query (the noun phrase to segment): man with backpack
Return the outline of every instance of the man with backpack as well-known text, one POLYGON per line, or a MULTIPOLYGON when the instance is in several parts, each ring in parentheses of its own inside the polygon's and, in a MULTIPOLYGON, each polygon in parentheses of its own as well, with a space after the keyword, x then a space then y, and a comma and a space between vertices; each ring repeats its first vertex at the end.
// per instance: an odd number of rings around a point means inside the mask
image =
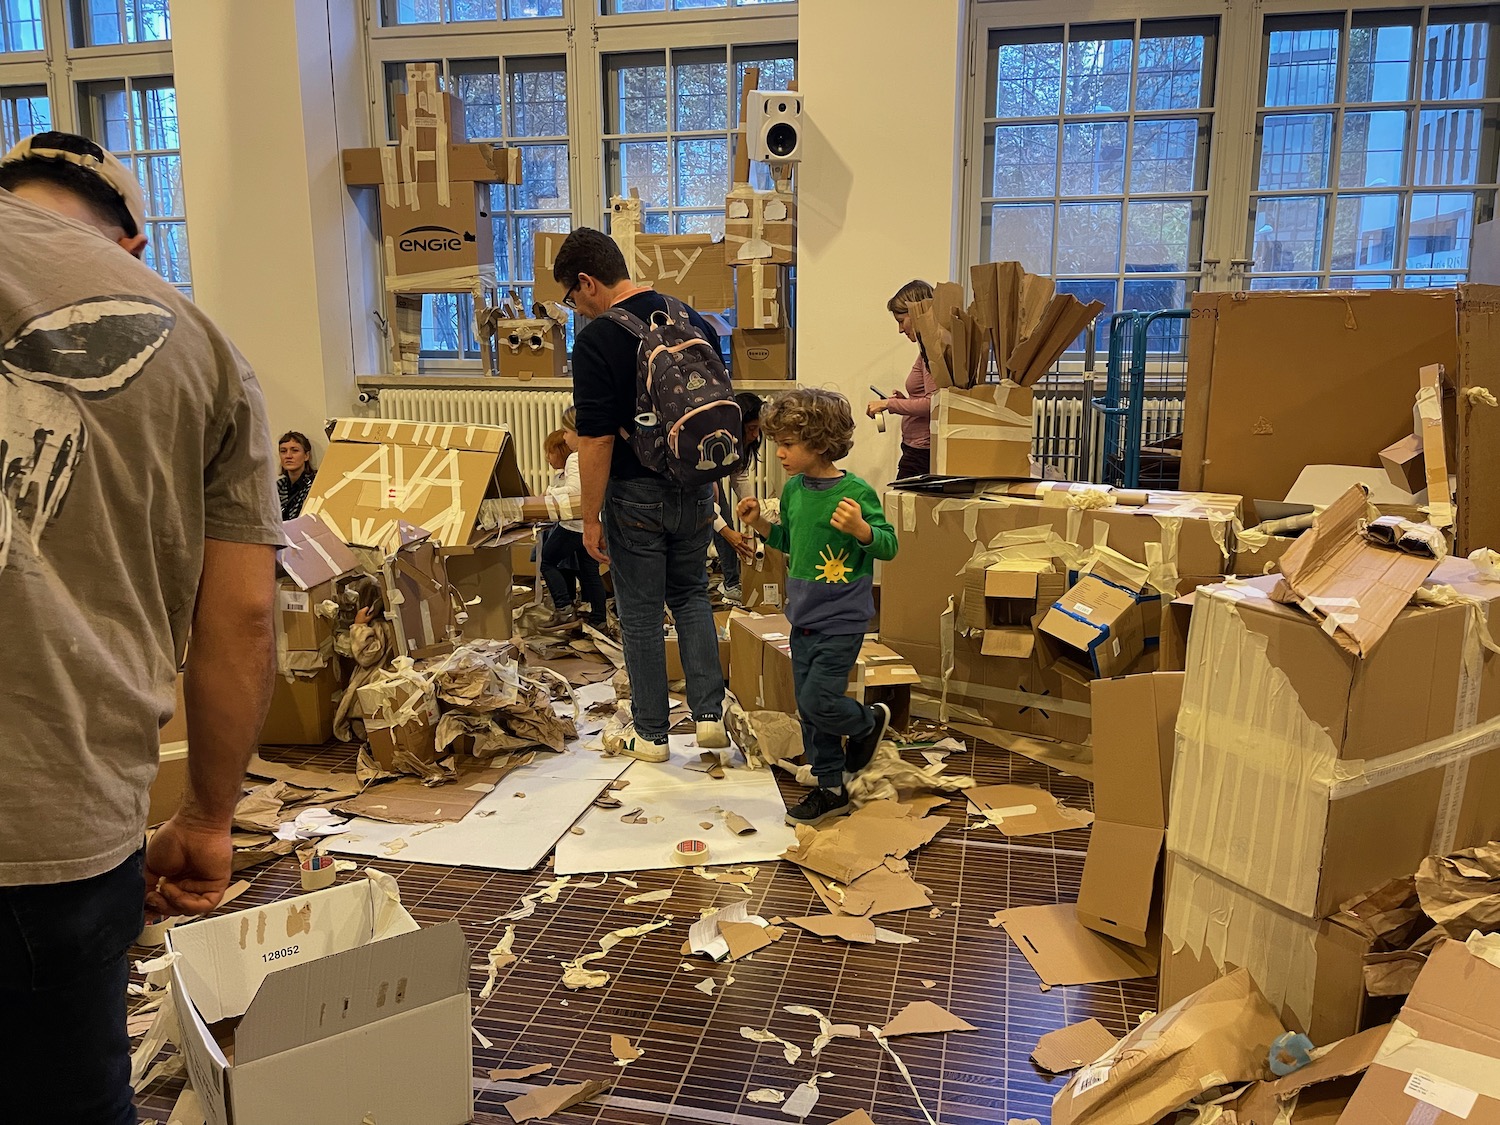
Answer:
POLYGON ((668 761, 669 710, 664 629, 667 607, 675 623, 698 745, 711 750, 730 746, 723 722, 724 685, 708 592, 707 553, 715 518, 714 481, 728 474, 740 458, 742 420, 711 326, 693 309, 630 279, 624 256, 612 239, 597 230, 581 227, 570 234, 556 254, 552 276, 565 289, 564 303, 591 321, 578 332, 572 356, 585 546, 592 556, 611 567, 632 700, 633 727, 606 741, 605 752, 653 762, 668 761))

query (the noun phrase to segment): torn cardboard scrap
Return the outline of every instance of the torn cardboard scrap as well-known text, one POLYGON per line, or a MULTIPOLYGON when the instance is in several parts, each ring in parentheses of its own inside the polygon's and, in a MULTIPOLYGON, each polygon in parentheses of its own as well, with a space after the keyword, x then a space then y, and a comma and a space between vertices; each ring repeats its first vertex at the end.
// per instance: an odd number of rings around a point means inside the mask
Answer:
POLYGON ((1004 784, 967 789, 964 794, 985 819, 1010 837, 1044 834, 1086 827, 1094 822, 1094 813, 1063 805, 1054 795, 1036 786, 1004 784))
POLYGON ((956 1031, 971 1031, 978 1030, 975 1026, 949 1012, 931 1001, 914 1001, 906 1005, 880 1032, 881 1036, 887 1038, 915 1034, 929 1034, 956 1031))
POLYGON ((1119 1040, 1097 1020, 1093 1018, 1047 1033, 1040 1037, 1031 1055, 1032 1060, 1042 1069, 1053 1074, 1067 1073, 1093 1062, 1114 1047, 1119 1040))
POLYGON ((788 918, 791 923, 817 936, 827 938, 838 938, 852 943, 873 944, 876 940, 876 927, 870 918, 828 914, 824 915, 788 918))
POLYGON ((519 1080, 549 1071, 553 1068, 554 1063, 540 1063, 523 1067, 507 1069, 497 1068, 489 1072, 490 1079, 494 1081, 519 1080))
POLYGON ((881 865, 888 856, 901 858, 932 840, 949 823, 941 817, 908 817, 906 808, 890 801, 874 801, 828 828, 818 829, 797 825, 797 843, 786 851, 782 857, 806 869, 842 883, 850 883, 881 865))
POLYGON ((531 1120, 542 1120, 571 1107, 593 1099, 608 1089, 612 1084, 612 1078, 573 1084, 557 1084, 537 1089, 505 1103, 505 1108, 517 1125, 531 1120))
POLYGON ((1086 929, 1077 919, 1075 902, 1048 906, 1015 908, 997 913, 990 924, 1003 926, 1046 986, 1097 983, 1154 976, 1157 971, 1158 950, 1136 948, 1086 929))

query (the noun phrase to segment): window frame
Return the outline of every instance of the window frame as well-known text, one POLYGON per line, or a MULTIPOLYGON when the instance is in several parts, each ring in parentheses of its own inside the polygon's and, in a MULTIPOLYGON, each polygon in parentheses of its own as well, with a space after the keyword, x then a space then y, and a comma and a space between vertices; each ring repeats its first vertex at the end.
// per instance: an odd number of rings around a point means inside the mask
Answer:
MULTIPOLYGON (((1491 138, 1487 154, 1481 125, 1480 158, 1492 160, 1491 179, 1463 185, 1418 184, 1414 181, 1422 112, 1444 104, 1500 115, 1500 90, 1495 96, 1447 101, 1424 98, 1421 89, 1425 33, 1432 11, 1453 12, 1469 7, 1480 13, 1496 5, 1382 0, 1318 9, 1294 0, 1264 0, 1255 19, 1253 83, 1249 89, 1243 202, 1238 217, 1240 224, 1237 281, 1246 289, 1258 282, 1313 277, 1326 289, 1334 277, 1389 276, 1392 288, 1402 288, 1407 276, 1456 275, 1466 277, 1473 263, 1459 271, 1408 266, 1412 198, 1423 193, 1439 193, 1446 187, 1458 193, 1491 194, 1490 213, 1493 218, 1500 195, 1500 133, 1491 138), (1292 21, 1299 17, 1337 23, 1339 37, 1335 101, 1316 104, 1264 107, 1269 36, 1267 22, 1292 21), (1355 16, 1415 12, 1411 84, 1406 98, 1394 101, 1348 102, 1350 32, 1355 16), (1330 114, 1332 121, 1325 188, 1259 189, 1259 131, 1266 116, 1330 114), (1317 268, 1305 271, 1262 271, 1257 268, 1253 224, 1259 199, 1318 197, 1322 202, 1322 247, 1317 268), (1343 187, 1338 183, 1346 114, 1369 112, 1401 112, 1408 116, 1400 183, 1383 187, 1343 187), (1333 268, 1337 197, 1395 195, 1398 199, 1398 231, 1390 269, 1333 268)), ((1499 34, 1490 36, 1491 67, 1500 48, 1499 34)))

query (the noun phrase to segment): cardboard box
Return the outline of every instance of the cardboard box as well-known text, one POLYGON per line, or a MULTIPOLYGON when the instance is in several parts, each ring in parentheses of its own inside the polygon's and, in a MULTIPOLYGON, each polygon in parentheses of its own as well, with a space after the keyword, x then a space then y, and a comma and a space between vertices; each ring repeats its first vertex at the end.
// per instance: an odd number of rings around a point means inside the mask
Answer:
POLYGON ((952 387, 940 388, 933 397, 932 422, 933 471, 940 475, 996 479, 1010 478, 1023 479, 1032 477, 1033 396, 1031 390, 1003 380, 997 383, 985 383, 968 390, 952 387))
POLYGON ((400 546, 399 521, 428 530, 433 540, 448 548, 482 542, 494 535, 477 524, 480 504, 484 499, 525 496, 529 491, 519 471, 511 435, 505 427, 436 424, 370 419, 341 419, 334 421, 328 448, 303 510, 305 514, 319 516, 346 543, 379 547, 388 554, 400 546))
MULTIPOLYGON (((447 174, 450 182, 498 183, 518 184, 522 182, 520 149, 485 143, 450 144, 447 153, 447 174)), ((387 161, 390 162, 390 183, 401 183, 401 174, 398 170, 401 150, 398 144, 341 150, 344 181, 348 186, 383 186, 387 181, 387 161)), ((437 182, 437 161, 413 161, 411 181, 428 183, 437 182)))
MULTIPOLYGON (((1480 645, 1468 604, 1401 609, 1379 646, 1363 659, 1337 645, 1302 609, 1282 605, 1268 596, 1275 579, 1253 579, 1197 591, 1177 740, 1168 846, 1173 853, 1306 919, 1321 918, 1358 893, 1414 871, 1426 855, 1500 838, 1500 748, 1477 751, 1452 772, 1444 755, 1454 732, 1483 727, 1500 714, 1500 659, 1480 645)), ((1468 561, 1449 559, 1432 576, 1485 606, 1500 598, 1500 583, 1484 581, 1468 561)), ((1469 737, 1470 751, 1486 742, 1469 737)))
POLYGON ((1426 488, 1426 470, 1421 437, 1417 434, 1408 434, 1384 449, 1379 454, 1380 462, 1393 486, 1406 492, 1416 494, 1426 488))
POLYGON ((1160 1004, 1171 1005, 1228 972, 1245 969, 1289 1028, 1306 1033, 1316 1045, 1326 1045, 1391 1019, 1399 1005, 1399 998, 1368 996, 1365 983, 1365 960, 1376 950, 1373 941, 1342 914, 1312 920, 1291 912, 1169 853, 1166 861, 1164 931, 1160 962, 1160 1004))
MULTIPOLYGON (((1188 345, 1188 376, 1182 472, 1183 488, 1233 492, 1253 499, 1286 496, 1304 466, 1311 464, 1373 465, 1378 452, 1410 433, 1415 375, 1424 365, 1441 364, 1458 395, 1471 388, 1500 389, 1500 288, 1471 284, 1448 289, 1307 293, 1275 292, 1195 293, 1188 345)), ((1458 477, 1456 532, 1460 554, 1482 546, 1500 547, 1500 491, 1492 486, 1500 433, 1500 411, 1475 406, 1460 397, 1457 407, 1455 454, 1448 466, 1458 477)))
POLYGON ((786 265, 796 264, 796 203, 793 194, 774 191, 758 192, 747 184, 737 184, 726 198, 725 247, 726 262, 733 267, 759 262, 786 265))
POLYGON ((1054 570, 1051 562, 1039 560, 1019 560, 985 565, 971 563, 966 569, 963 608, 966 628, 982 633, 981 652, 987 656, 1020 659, 1029 658, 1035 649, 1035 635, 1031 624, 1034 617, 1045 613, 1064 592, 1065 576, 1054 570))
POLYGON ((789 280, 787 267, 766 262, 735 266, 736 316, 737 326, 747 330, 762 330, 782 328, 790 323, 788 314, 789 280))
POLYGON ((741 562, 741 588, 744 608, 763 613, 780 613, 787 605, 787 556, 782 552, 766 547, 758 552, 755 560, 741 562))
POLYGON ((1093 681, 1092 688, 1095 817, 1078 900, 1077 917, 1084 926, 1132 945, 1155 946, 1159 940, 1162 860, 1168 820, 1175 724, 1183 685, 1183 674, 1167 672, 1093 681))
POLYGON ((377 676, 358 688, 359 713, 363 719, 367 741, 378 764, 384 769, 400 772, 413 772, 402 767, 398 757, 422 764, 431 764, 437 760, 435 737, 439 714, 438 702, 429 684, 414 681, 406 675, 388 671, 377 676))
POLYGON ((1187 644, 1195 595, 1195 591, 1163 605, 1159 625, 1158 670, 1164 672, 1180 672, 1185 670, 1187 644))
POLYGON ((451 588, 464 605, 467 618, 459 627, 464 639, 510 640, 514 633, 513 565, 515 556, 530 539, 525 533, 513 533, 487 545, 464 548, 445 548, 441 551, 451 588))
POLYGON ((730 615, 730 689, 746 710, 767 710, 795 714, 797 710, 790 654, 789 622, 783 615, 763 615, 735 612, 730 615))
POLYGON ((403 522, 400 534, 408 540, 384 560, 383 577, 388 619, 394 630, 397 654, 420 659, 436 646, 454 642, 460 631, 459 614, 463 612, 447 573, 447 559, 426 532, 403 522))
POLYGON ((1236 1125, 1335 1125, 1366 1071, 1378 1053, 1390 1029, 1382 1026, 1342 1040, 1317 1059, 1282 1079, 1258 1082, 1230 1103, 1236 1125))
MULTIPOLYGON (((713 616, 718 642, 719 659, 723 675, 728 683, 731 666, 731 643, 728 630, 731 611, 716 611, 713 616)), ((667 677, 669 681, 684 680, 685 674, 677 636, 673 633, 666 638, 667 677)))
POLYGON ((891 729, 901 730, 911 723, 911 689, 920 683, 920 677, 900 653, 867 637, 862 646, 847 695, 865 704, 883 703, 889 708, 891 729))
POLYGON ((334 718, 337 711, 337 695, 341 687, 336 661, 314 672, 298 672, 288 676, 278 675, 275 679, 271 701, 259 738, 260 744, 320 746, 332 738, 334 718))
MULTIPOLYGON (((726 264, 723 244, 707 234, 658 235, 640 233, 632 237, 617 234, 615 239, 621 246, 634 281, 680 299, 701 313, 722 312, 735 305, 735 287, 731 268, 726 264)), ((545 303, 560 303, 566 294, 553 277, 553 266, 557 251, 567 237, 565 233, 537 231, 535 236, 533 301, 545 303)))
POLYGON ((1400 1014, 1339 1121, 1345 1125, 1405 1125, 1417 1121, 1440 1125, 1495 1125, 1500 1122, 1500 976, 1495 939, 1479 939, 1474 950, 1453 940, 1442 943, 1430 956, 1400 1014))
POLYGON ((1048 664, 1064 659, 1084 668, 1097 678, 1123 674, 1144 653, 1145 641, 1140 588, 1127 576, 1102 564, 1078 579, 1043 616, 1038 631, 1049 654, 1048 664))
MULTIPOLYGON (((536 555, 539 549, 539 537, 536 529, 524 529, 518 532, 510 548, 512 579, 530 578, 535 579, 539 577, 538 566, 536 555)), ((455 575, 450 564, 450 580, 455 575)))
POLYGON ((1437 528, 1446 528, 1452 526, 1454 516, 1447 458, 1443 406, 1444 400, 1443 369, 1441 365, 1429 364, 1420 369, 1418 378, 1419 386, 1416 399, 1416 423, 1421 436, 1430 522, 1437 528))
POLYGON ((731 332, 731 368, 734 379, 741 382, 786 380, 791 378, 792 334, 789 325, 779 328, 754 330, 735 327, 731 332))
POLYGON ((520 320, 498 320, 493 322, 496 341, 497 370, 499 377, 524 381, 535 379, 559 379, 564 377, 564 364, 566 357, 566 345, 562 326, 550 319, 524 319, 520 320))
POLYGON ((178 927, 167 935, 168 950, 181 956, 171 968, 172 993, 181 1030, 179 1045, 209 1125, 279 1125, 288 1121, 357 1122, 370 1112, 412 1125, 460 1125, 473 1117, 472 1048, 467 946, 457 921, 422 929, 401 904, 392 878, 379 876, 178 927))
POLYGON ((327 665, 333 656, 333 621, 316 613, 318 605, 337 598, 338 580, 360 571, 360 563, 351 550, 328 525, 314 515, 303 515, 283 524, 288 544, 277 552, 278 567, 286 575, 278 581, 275 627, 278 672, 314 671, 327 665))
POLYGON ((415 207, 387 202, 382 192, 381 225, 388 280, 448 270, 473 271, 494 265, 493 229, 487 186, 462 182, 450 184, 448 203, 441 202, 437 183, 418 183, 409 187, 417 202, 415 207))
POLYGON ((1270 1045, 1284 1030, 1247 974, 1241 971, 1218 980, 1138 1026, 1100 1059, 1078 1071, 1054 1098, 1052 1125, 1110 1125, 1128 1122, 1150 1123, 1159 1121, 1203 1092, 1206 1084, 1229 1085, 1262 1078, 1270 1045))

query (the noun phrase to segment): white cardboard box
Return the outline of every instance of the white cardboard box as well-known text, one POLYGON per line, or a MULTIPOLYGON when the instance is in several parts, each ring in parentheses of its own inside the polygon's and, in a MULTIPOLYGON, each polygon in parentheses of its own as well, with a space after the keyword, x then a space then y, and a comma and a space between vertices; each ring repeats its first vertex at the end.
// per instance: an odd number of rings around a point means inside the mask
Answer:
POLYGON ((279 1125, 294 1121, 334 1125, 359 1125, 367 1114, 406 1125, 462 1125, 473 1118, 472 1049, 467 947, 457 921, 422 929, 401 905, 394 878, 373 872, 370 878, 180 927, 168 935, 168 948, 182 956, 171 968, 173 994, 188 1071, 210 1125, 279 1125))

